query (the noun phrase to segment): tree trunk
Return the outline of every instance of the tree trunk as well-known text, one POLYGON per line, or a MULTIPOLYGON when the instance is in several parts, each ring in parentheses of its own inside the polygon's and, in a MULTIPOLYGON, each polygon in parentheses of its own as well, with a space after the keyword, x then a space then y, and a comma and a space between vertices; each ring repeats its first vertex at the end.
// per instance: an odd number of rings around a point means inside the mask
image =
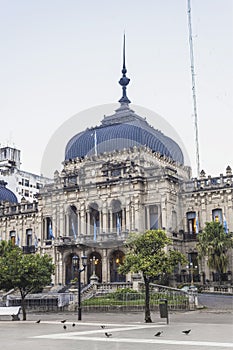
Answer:
POLYGON ((21 304, 23 317, 23 321, 27 320, 26 319, 26 315, 25 300, 25 295, 24 297, 21 293, 21 304))
POLYGON ((145 321, 146 323, 150 323, 152 322, 150 312, 150 296, 149 283, 149 279, 144 276, 142 277, 144 277, 145 289, 145 321))
POLYGON ((221 286, 222 282, 222 272, 220 272, 222 271, 218 272, 219 276, 219 286, 221 286))

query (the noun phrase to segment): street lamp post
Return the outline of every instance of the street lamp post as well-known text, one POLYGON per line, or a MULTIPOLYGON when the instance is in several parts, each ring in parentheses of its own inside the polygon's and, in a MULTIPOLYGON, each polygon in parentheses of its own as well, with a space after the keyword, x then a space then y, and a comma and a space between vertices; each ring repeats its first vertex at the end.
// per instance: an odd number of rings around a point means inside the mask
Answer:
POLYGON ((72 259, 72 263, 74 270, 77 270, 78 272, 78 320, 81 320, 82 318, 81 298, 81 271, 82 273, 85 269, 87 265, 87 258, 88 257, 84 256, 81 257, 82 263, 83 268, 80 268, 79 259, 80 258, 76 255, 74 255, 72 259))
POLYGON ((196 270, 197 266, 194 267, 193 264, 191 261, 187 267, 186 265, 187 269, 191 270, 190 271, 191 282, 191 286, 195 285, 194 284, 194 268, 195 268, 196 270))
POLYGON ((92 276, 90 278, 90 283, 95 284, 98 282, 98 276, 96 274, 96 267, 99 261, 99 259, 96 259, 94 255, 92 259, 90 259, 90 261, 92 264, 92 276))

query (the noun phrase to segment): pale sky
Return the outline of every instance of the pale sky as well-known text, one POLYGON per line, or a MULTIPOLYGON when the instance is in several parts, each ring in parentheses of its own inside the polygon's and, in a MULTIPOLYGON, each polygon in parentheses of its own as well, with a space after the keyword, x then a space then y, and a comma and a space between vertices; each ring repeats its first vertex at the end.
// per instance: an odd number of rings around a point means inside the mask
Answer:
MULTIPOLYGON (((127 75, 131 80, 126 93, 133 104, 151 110, 166 120, 180 137, 189 155, 193 171, 193 176, 196 176, 195 134, 189 48, 189 39, 187 5, 187 0, 119 0, 115 1, 99 0, 39 0, 16 0, 6 1, 0 0, 0 40, 1 44, 0 87, 0 113, 1 117, 0 136, 1 145, 13 145, 21 150, 22 170, 40 174, 42 170, 42 162, 52 140, 56 143, 61 156, 54 165, 54 170, 61 170, 61 162, 64 157, 64 147, 66 135, 62 130, 68 123, 73 135, 83 130, 83 125, 96 126, 103 117, 104 105, 108 114, 109 105, 117 103, 121 96, 121 88, 118 82, 121 76, 123 33, 126 32, 126 55, 127 75), (88 119, 85 111, 94 108, 96 114, 88 119), (58 133, 63 134, 63 142, 55 138, 58 133), (75 119, 74 127, 69 123, 75 119)), ((224 174, 227 166, 233 166, 233 0, 191 0, 191 7, 198 121, 200 160, 200 169, 204 169, 209 176, 224 174)), ((53 171, 48 163, 47 170, 43 165, 43 174, 52 176, 53 171)), ((161 128, 156 117, 149 120, 155 128, 161 128)), ((67 142, 71 136, 67 133, 67 142)))

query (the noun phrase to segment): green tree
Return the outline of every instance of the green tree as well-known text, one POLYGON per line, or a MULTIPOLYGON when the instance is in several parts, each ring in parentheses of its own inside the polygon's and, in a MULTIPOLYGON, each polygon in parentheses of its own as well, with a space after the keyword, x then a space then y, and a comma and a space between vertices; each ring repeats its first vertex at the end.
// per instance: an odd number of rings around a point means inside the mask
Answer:
POLYGON ((145 286, 145 322, 148 323, 152 322, 150 311, 150 283, 157 277, 166 274, 170 274, 174 271, 174 267, 180 262, 182 265, 186 263, 186 257, 178 251, 169 250, 167 253, 164 248, 173 242, 166 236, 166 233, 162 230, 149 230, 142 234, 134 233, 130 235, 126 243, 126 247, 128 248, 123 265, 119 267, 119 273, 137 272, 141 272, 142 274, 145 286))
POLYGON ((7 291, 14 289, 18 289, 20 293, 21 297, 21 304, 23 316, 23 320, 26 320, 26 315, 25 300, 26 296, 30 293, 36 292, 50 283, 51 283, 51 277, 54 272, 54 265, 52 262, 52 258, 46 254, 46 255, 41 256, 38 254, 23 254, 22 250, 17 246, 12 246, 10 242, 6 244, 3 240, 0 244, 0 289, 7 291))
POLYGON ((0 257, 3 256, 13 248, 12 242, 11 241, 7 241, 3 240, 0 243, 0 257))
POLYGON ((207 263, 210 269, 214 270, 218 273, 220 278, 219 281, 221 284, 221 275, 226 272, 229 261, 228 251, 233 245, 232 234, 225 234, 224 228, 222 224, 218 222, 207 222, 203 232, 198 234, 198 241, 197 246, 199 258, 207 257, 208 261, 207 263))

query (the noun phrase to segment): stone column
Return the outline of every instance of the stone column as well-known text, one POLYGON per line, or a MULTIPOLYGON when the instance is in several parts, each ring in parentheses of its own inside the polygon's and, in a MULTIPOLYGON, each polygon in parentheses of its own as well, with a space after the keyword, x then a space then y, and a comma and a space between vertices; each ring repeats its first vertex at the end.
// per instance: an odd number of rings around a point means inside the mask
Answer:
POLYGON ((130 231, 131 231, 131 227, 130 214, 130 210, 128 206, 126 209, 126 229, 130 231))
POLYGON ((137 231, 140 231, 139 227, 140 225, 139 210, 139 200, 137 199, 135 199, 134 217, 134 221, 135 229, 137 229, 137 231))
POLYGON ((80 236, 81 230, 81 214, 79 210, 77 213, 77 236, 80 236))
POLYGON ((138 228, 139 232, 144 232, 145 230, 145 212, 144 207, 140 206, 140 203, 138 206, 138 228))
POLYGON ((105 248, 102 252, 102 282, 108 282, 108 266, 107 251, 105 248))
POLYGON ((103 232, 107 233, 108 231, 107 226, 108 226, 107 222, 108 222, 107 218, 108 220, 107 214, 108 210, 107 212, 107 204, 106 200, 104 200, 102 206, 102 232, 103 232))
POLYGON ((102 210, 99 210, 99 233, 100 235, 103 231, 103 214, 102 210))
POLYGON ((147 225, 146 229, 149 230, 150 228, 150 213, 149 206, 147 206, 146 209, 147 221, 147 225))
MULTIPOLYGON (((157 205, 158 211, 158 229, 161 229, 162 227, 162 213, 161 206, 159 205, 157 205)), ((177 227, 177 224, 176 225, 177 227)))
POLYGON ((62 276, 63 265, 62 262, 62 254, 60 253, 58 253, 58 263, 59 265, 58 272, 59 270, 58 274, 57 283, 59 283, 63 284, 64 282, 62 276))
POLYGON ((110 218, 110 224, 109 231, 110 233, 113 232, 113 215, 112 210, 111 208, 109 212, 110 218))
POLYGON ((64 261, 64 256, 65 255, 61 254, 61 260, 62 274, 62 283, 65 284, 65 269, 66 265, 64 261))
POLYGON ((90 210, 88 209, 86 210, 87 216, 87 225, 86 229, 87 235, 90 235, 90 210))
POLYGON ((64 223, 65 219, 64 214, 64 209, 62 205, 61 204, 59 211, 59 235, 64 236, 64 223))
POLYGON ((167 200, 165 196, 164 198, 161 199, 161 223, 162 227, 165 227, 167 231, 169 229, 167 220, 168 210, 169 210, 166 204, 167 204, 167 200))
POLYGON ((124 208, 122 208, 122 230, 123 232, 126 231, 126 214, 125 216, 126 212, 125 214, 126 209, 124 208))
POLYGON ((69 236, 69 214, 67 213, 64 215, 66 216, 65 225, 65 236, 69 236))
POLYGON ((80 224, 81 228, 81 232, 80 233, 84 235, 86 232, 86 215, 84 205, 81 206, 80 216, 80 220, 81 220, 80 224))

